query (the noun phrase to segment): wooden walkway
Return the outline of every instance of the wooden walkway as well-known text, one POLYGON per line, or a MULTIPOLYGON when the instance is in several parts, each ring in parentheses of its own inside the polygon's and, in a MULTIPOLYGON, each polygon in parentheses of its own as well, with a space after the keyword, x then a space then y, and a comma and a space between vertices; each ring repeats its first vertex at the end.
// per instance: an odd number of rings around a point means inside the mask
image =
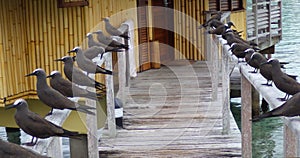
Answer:
POLYGON ((222 120, 221 87, 219 88, 218 101, 214 102, 211 101, 211 81, 209 71, 205 62, 196 62, 191 64, 184 60, 180 64, 164 66, 160 69, 151 70, 138 74, 137 78, 131 81, 126 105, 124 108, 124 129, 118 130, 117 138, 109 138, 107 131, 105 131, 99 145, 99 151, 100 157, 183 157, 241 157, 241 136, 238 128, 232 116, 230 135, 222 135, 222 120))

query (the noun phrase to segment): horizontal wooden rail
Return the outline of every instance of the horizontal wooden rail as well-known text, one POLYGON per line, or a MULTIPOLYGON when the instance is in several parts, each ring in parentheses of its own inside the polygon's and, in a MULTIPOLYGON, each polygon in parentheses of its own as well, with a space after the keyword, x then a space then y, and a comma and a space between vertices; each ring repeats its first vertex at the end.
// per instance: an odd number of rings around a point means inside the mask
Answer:
MULTIPOLYGON (((267 101, 270 106, 271 110, 283 104, 284 102, 278 100, 277 97, 282 97, 286 94, 279 90, 274 86, 271 87, 267 86, 263 86, 262 84, 266 83, 266 79, 265 79, 258 73, 254 74, 248 72, 253 70, 253 68, 243 63, 238 65, 242 76, 242 108, 241 112, 244 116, 245 113, 251 113, 252 106, 251 101, 245 101, 245 98, 251 98, 251 91, 252 87, 255 88, 263 98, 267 101), (243 84, 251 84, 251 88, 244 88, 248 86, 243 85, 243 84), (246 110, 245 107, 251 108, 246 110)), ((300 118, 287 118, 283 117, 284 121, 285 130, 284 131, 284 149, 285 157, 296 157, 300 156, 299 143, 300 143, 299 139, 300 133, 300 118)), ((248 114, 246 118, 242 119, 242 127, 247 127, 247 129, 242 128, 247 132, 251 131, 251 126, 252 122, 250 120, 252 116, 248 114)), ((242 140, 248 144, 248 146, 251 146, 251 140, 247 137, 244 134, 242 140)), ((248 151, 244 151, 245 155, 250 155, 248 154, 252 152, 252 148, 247 148, 242 150, 248 149, 248 151)), ((247 133, 250 134, 252 133, 247 133)))

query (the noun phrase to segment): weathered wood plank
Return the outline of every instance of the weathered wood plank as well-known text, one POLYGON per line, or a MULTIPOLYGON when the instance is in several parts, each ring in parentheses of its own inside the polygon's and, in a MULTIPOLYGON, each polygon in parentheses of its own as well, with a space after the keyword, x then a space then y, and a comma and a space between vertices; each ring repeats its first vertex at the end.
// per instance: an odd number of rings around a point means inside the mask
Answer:
POLYGON ((124 108, 124 129, 119 129, 116 138, 110 138, 109 130, 105 130, 99 146, 99 151, 100 157, 150 157, 148 155, 160 157, 199 157, 199 155, 205 157, 222 157, 226 156, 241 157, 241 139, 239 130, 230 112, 230 135, 226 134, 222 134, 222 103, 221 99, 222 89, 219 84, 217 92, 219 99, 212 103, 212 96, 211 77, 205 62, 196 62, 188 66, 171 66, 165 66, 158 70, 150 70, 139 74, 137 78, 132 80, 128 93, 126 104, 124 108), (193 70, 188 72, 185 70, 193 70), (189 77, 183 76, 188 75, 189 77))

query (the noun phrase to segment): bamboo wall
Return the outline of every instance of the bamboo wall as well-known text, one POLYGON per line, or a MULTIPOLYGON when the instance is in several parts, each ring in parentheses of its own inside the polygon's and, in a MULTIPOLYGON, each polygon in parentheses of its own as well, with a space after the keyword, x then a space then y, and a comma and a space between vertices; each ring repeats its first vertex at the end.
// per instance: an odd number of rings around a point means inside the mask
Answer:
MULTIPOLYGON (((25 78, 24 75, 30 73, 37 68, 44 68, 47 74, 54 70, 63 71, 63 64, 54 62, 53 60, 67 55, 67 51, 77 46, 85 43, 85 35, 93 30, 100 29, 105 30, 103 25, 102 18, 109 16, 111 17, 111 23, 116 26, 128 19, 133 19, 136 25, 136 14, 135 9, 127 10, 127 9, 136 7, 136 0, 89 0, 89 6, 81 7, 57 8, 57 0, 0 0, 0 62, 1 66, 0 73, 0 106, 3 105, 3 98, 7 99, 7 104, 12 103, 15 99, 20 97, 25 98, 36 98, 35 91, 36 77, 29 77, 25 78)), ((102 77, 97 76, 97 80, 104 82, 102 77)), ((137 32, 134 34, 137 36, 137 32)))
POLYGON ((175 59, 185 59, 202 60, 205 58, 204 54, 204 40, 203 29, 199 30, 197 28, 204 20, 203 12, 204 8, 204 2, 197 0, 174 0, 174 9, 176 10, 174 14, 174 24, 175 36, 174 43, 175 49, 181 53, 175 53, 175 59))

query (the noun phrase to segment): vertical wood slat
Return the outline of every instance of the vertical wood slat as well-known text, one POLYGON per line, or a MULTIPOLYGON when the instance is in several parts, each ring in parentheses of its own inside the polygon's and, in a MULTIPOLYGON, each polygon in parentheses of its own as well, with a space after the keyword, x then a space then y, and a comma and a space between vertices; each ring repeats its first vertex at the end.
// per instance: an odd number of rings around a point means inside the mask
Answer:
MULTIPOLYGON (((182 34, 181 41, 182 49, 182 51, 181 54, 182 52, 185 60, 187 58, 186 49, 185 41, 186 33, 184 28, 185 28, 184 24, 186 23, 185 15, 183 13, 181 16, 182 21, 180 22, 182 22, 181 25, 181 30, 180 30, 182 34)), ((181 0, 181 12, 185 12, 185 1, 183 0, 181 0)))
POLYGON ((197 26, 196 19, 197 21, 196 17, 197 19, 196 14, 196 0, 193 0, 192 3, 192 7, 190 8, 193 8, 192 13, 192 37, 193 35, 192 40, 192 44, 193 52, 192 52, 194 56, 193 59, 196 60, 198 59, 197 47, 197 42, 196 38, 197 32, 197 26))
MULTIPOLYGON (((4 40, 5 34, 4 27, 5 29, 4 23, 0 23, 0 53, 1 57, 0 59, 1 63, 1 67, 2 69, 0 70, 1 74, 0 79, 1 82, 0 83, 4 85, 6 84, 5 71, 4 71, 5 66, 4 55, 5 49, 5 45, 4 40)), ((3 5, 5 0, 1 0, 1 4, 0 8, 1 6, 0 15, 0 19, 4 19, 6 10, 5 10, 4 6, 6 5, 3 5)), ((6 86, 1 87, 4 89, 2 89, 1 98, 3 98, 5 96, 7 96, 7 91, 6 86)))
POLYGON ((251 158, 252 156, 252 124, 248 122, 252 117, 252 96, 251 98, 252 92, 252 86, 250 82, 242 75, 241 76, 241 99, 242 97, 241 121, 242 143, 242 157, 247 158, 251 158))
POLYGON ((178 40, 177 42, 178 38, 178 33, 177 35, 178 31, 177 29, 178 27, 178 11, 176 10, 177 8, 177 3, 175 0, 174 5, 174 15, 173 19, 174 23, 174 45, 175 55, 175 59, 178 59, 179 57, 179 53, 177 53, 178 51, 178 40))

